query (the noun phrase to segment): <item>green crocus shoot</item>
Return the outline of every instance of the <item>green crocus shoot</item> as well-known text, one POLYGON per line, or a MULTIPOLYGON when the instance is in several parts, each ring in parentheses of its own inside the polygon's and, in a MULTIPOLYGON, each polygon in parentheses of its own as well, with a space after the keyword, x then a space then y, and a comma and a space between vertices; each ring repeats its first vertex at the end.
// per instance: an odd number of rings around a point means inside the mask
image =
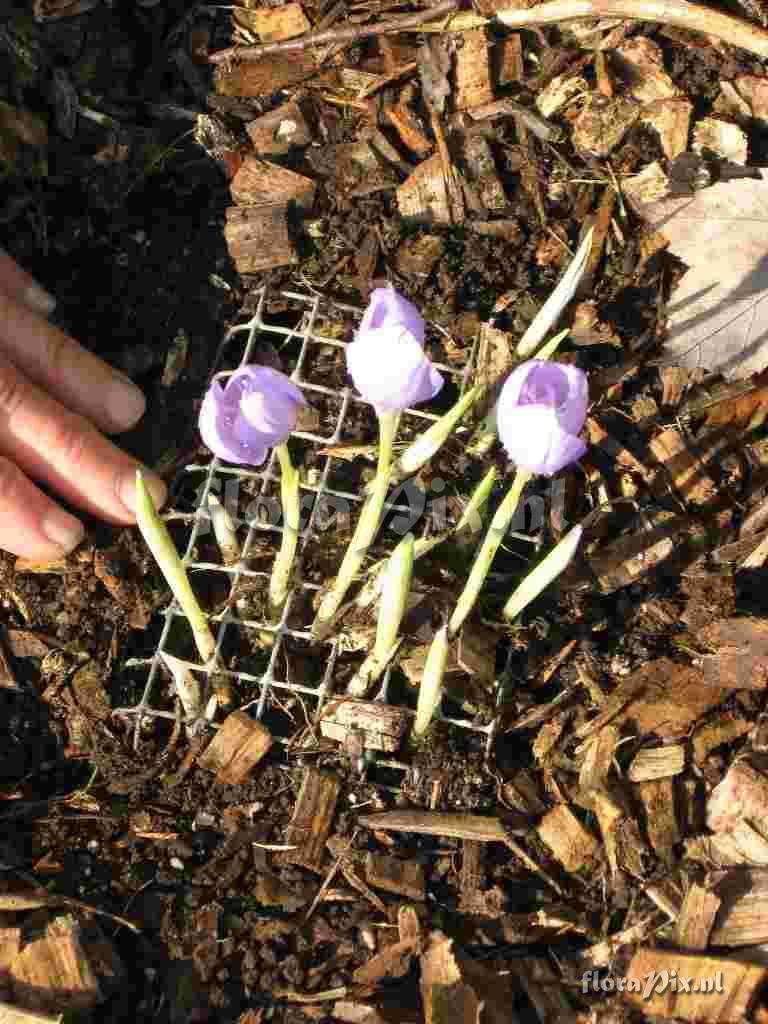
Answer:
POLYGON ((434 457, 454 432, 463 418, 484 390, 478 385, 467 391, 444 415, 437 420, 408 447, 392 465, 391 482, 394 485, 413 475, 434 457))
POLYGON ((503 610, 504 618, 512 623, 531 602, 537 598, 569 565, 577 550, 582 537, 583 529, 578 525, 570 530, 530 573, 521 581, 508 600, 503 610))
POLYGON ((281 467, 281 498, 283 522, 281 544, 274 563, 269 585, 268 598, 268 610, 271 621, 276 624, 281 616, 290 591, 292 573, 295 560, 300 532, 300 500, 299 473, 292 463, 286 442, 274 448, 281 467))
MULTIPOLYGON (((496 480, 497 474, 495 467, 491 467, 476 487, 463 511, 459 521, 453 529, 444 531, 429 537, 420 537, 414 541, 414 561, 427 554, 453 535, 463 541, 470 535, 479 532, 482 527, 481 513, 487 502, 496 480)), ((366 582, 355 599, 356 607, 363 609, 370 607, 380 597, 387 560, 383 559, 375 564, 370 570, 366 582)))
POLYGON ((349 588, 359 574, 369 550, 379 530, 389 486, 392 451, 399 416, 395 414, 380 414, 379 419, 380 435, 377 470, 370 492, 364 503, 350 543, 346 551, 337 575, 331 586, 322 599, 312 626, 312 633, 318 637, 323 636, 337 614, 349 588))
POLYGON ((573 298, 587 266, 592 247, 593 229, 590 227, 583 238, 575 255, 559 283, 544 304, 520 340, 516 350, 518 357, 524 359, 529 357, 535 352, 573 298))
POLYGON ((450 649, 450 641, 448 633, 448 627, 444 625, 436 632, 428 653, 419 690, 415 722, 413 728, 413 736, 420 737, 427 731, 442 696, 442 685, 450 649))
POLYGON ((512 521, 524 489, 533 474, 519 467, 508 491, 494 515, 482 544, 473 563, 468 579, 463 589, 448 623, 448 632, 451 637, 456 635, 474 607, 498 549, 512 521))
POLYGON ((398 646, 398 634, 407 603, 412 577, 414 557, 414 536, 409 532, 400 542, 387 563, 383 576, 381 595, 378 612, 376 636, 373 650, 348 685, 347 693, 360 697, 365 695, 371 686, 382 674, 398 646))
POLYGON ((191 587, 188 576, 165 524, 159 516, 144 482, 141 470, 136 471, 136 516, 139 529, 180 607, 190 623, 196 645, 203 663, 208 663, 213 657, 216 645, 215 640, 207 620, 191 587))

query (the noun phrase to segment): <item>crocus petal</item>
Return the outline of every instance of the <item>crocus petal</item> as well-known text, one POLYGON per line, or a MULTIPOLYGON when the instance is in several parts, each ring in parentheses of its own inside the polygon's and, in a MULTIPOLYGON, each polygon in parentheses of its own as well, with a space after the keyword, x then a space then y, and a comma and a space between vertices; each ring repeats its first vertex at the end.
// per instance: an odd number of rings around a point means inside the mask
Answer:
POLYGON ((295 426, 298 406, 306 403, 300 389, 284 375, 272 368, 260 366, 244 366, 229 376, 224 384, 217 380, 213 382, 204 399, 201 410, 199 424, 201 435, 209 448, 218 456, 227 461, 258 466, 264 462, 269 449, 285 441, 295 426))
POLYGON ((287 438, 296 425, 298 406, 307 404, 299 388, 277 371, 270 371, 278 378, 266 377, 252 383, 252 388, 241 398, 240 409, 245 421, 263 436, 270 447, 280 444, 287 438))
POLYGON ((358 337, 369 331, 385 327, 399 326, 405 328, 422 346, 424 341, 425 323, 416 306, 403 297, 392 286, 373 289, 358 331, 358 337))
POLYGON ((569 433, 577 434, 583 426, 588 405, 588 383, 585 373, 576 367, 545 360, 529 360, 517 367, 506 380, 499 401, 499 418, 503 419, 514 408, 521 405, 540 404, 554 407, 557 411, 559 425, 569 433))
POLYGON ((586 452, 586 445, 579 437, 563 429, 560 424, 556 410, 542 405, 518 405, 503 416, 499 415, 499 436, 510 457, 517 466, 533 473, 550 476, 580 458, 586 452))
POLYGON ((375 406, 377 412, 394 412, 433 398, 442 388, 443 378, 424 353, 418 340, 403 327, 387 327, 368 330, 347 346, 347 367, 355 385, 362 397, 375 406))
POLYGON ((234 428, 237 418, 237 413, 223 397, 224 389, 219 381, 214 381, 203 401, 199 418, 199 429, 203 442, 218 457, 228 462, 260 465, 265 460, 268 450, 266 445, 253 443, 254 439, 244 440, 234 428))

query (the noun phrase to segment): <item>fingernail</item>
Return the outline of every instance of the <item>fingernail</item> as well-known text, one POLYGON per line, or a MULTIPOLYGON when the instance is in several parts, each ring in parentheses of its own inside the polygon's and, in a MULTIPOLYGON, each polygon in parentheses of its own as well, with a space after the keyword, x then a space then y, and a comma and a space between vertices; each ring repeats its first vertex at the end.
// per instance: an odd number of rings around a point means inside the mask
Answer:
MULTIPOLYGON (((135 478, 136 474, 135 469, 125 475, 120 484, 119 491, 119 498, 131 515, 135 515, 136 503, 136 497, 135 478)), ((144 482, 149 491, 155 505, 156 509, 160 509, 164 504, 167 497, 167 489, 163 481, 149 470, 143 470, 143 476, 144 482)))
POLYGON ((73 516, 59 509, 55 509, 45 516, 42 523, 43 532, 50 541, 67 553, 76 547, 84 537, 84 529, 82 524, 73 516))
POLYGON ((53 311, 56 305, 56 299, 42 287, 36 283, 28 286, 23 295, 23 301, 27 307, 45 317, 48 317, 53 311))
POLYGON ((121 375, 115 374, 107 392, 106 401, 106 411, 117 430, 127 429, 136 424, 143 415, 146 407, 146 402, 143 394, 139 388, 129 380, 121 375))

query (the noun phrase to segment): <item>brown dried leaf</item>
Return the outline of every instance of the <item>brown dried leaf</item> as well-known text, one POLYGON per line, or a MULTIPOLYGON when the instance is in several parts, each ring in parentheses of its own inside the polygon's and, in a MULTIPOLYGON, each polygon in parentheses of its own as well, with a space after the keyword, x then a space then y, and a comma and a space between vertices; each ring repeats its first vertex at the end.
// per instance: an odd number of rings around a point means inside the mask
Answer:
POLYGON ((630 196, 639 213, 670 240, 670 251, 689 266, 673 293, 669 307, 667 353, 688 369, 702 368, 720 372, 730 378, 744 378, 768 366, 768 246, 766 236, 768 217, 768 169, 754 169, 755 178, 720 181, 689 196, 665 198, 651 204, 630 196))
POLYGON ((721 832, 733 830, 741 819, 749 819, 759 822, 763 820, 768 802, 768 777, 744 758, 734 762, 722 780, 711 793, 707 802, 707 826, 715 832, 721 832))
POLYGON ((708 427, 723 427, 733 425, 751 430, 762 424, 768 416, 768 387, 757 387, 732 397, 723 399, 710 407, 705 424, 708 427))

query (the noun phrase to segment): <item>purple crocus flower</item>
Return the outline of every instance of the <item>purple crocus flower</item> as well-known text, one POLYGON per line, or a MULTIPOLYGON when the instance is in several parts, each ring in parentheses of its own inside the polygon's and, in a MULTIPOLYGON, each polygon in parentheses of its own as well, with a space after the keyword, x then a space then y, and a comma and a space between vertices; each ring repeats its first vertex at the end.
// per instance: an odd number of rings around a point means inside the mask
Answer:
POLYGON ((443 378, 423 352, 425 323, 415 306, 390 287, 374 289, 354 340, 346 349, 347 367, 355 385, 362 397, 372 404, 378 414, 397 413, 408 407, 432 399, 442 388, 443 378))
POLYGON ((532 473, 550 476, 581 457, 587 449, 585 443, 577 436, 585 422, 588 400, 588 387, 586 375, 578 368, 551 361, 534 359, 525 362, 515 369, 505 382, 498 402, 498 429, 500 438, 510 457, 518 467, 532 473))
POLYGON ((270 449, 284 442, 295 427, 299 406, 307 404, 301 391, 289 378, 280 372, 265 366, 248 365, 237 369, 224 383, 214 380, 204 398, 199 417, 199 428, 203 440, 216 456, 229 462, 258 466, 263 463, 270 449))

